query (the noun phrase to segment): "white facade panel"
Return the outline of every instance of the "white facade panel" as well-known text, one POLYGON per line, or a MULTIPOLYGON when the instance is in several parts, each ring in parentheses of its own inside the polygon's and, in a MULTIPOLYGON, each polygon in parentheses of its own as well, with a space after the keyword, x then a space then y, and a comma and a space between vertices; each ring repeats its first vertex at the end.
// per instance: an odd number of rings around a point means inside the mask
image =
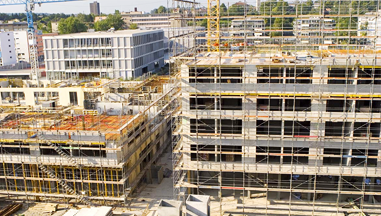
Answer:
POLYGON ((29 49, 29 45, 27 31, 16 31, 14 32, 15 42, 16 52, 18 61, 21 61, 30 62, 29 49))
POLYGON ((13 64, 17 63, 17 59, 15 49, 14 36, 13 32, 2 32, 4 33, 0 33, 0 66, 4 66, 13 64))
POLYGON ((63 61, 60 68, 58 62, 53 69, 49 67, 47 70, 47 75, 49 79, 60 79, 67 77, 65 74, 70 74, 70 77, 78 76, 82 73, 91 73, 96 76, 115 78, 121 77, 126 78, 135 78, 140 76, 145 73, 159 69, 164 65, 164 45, 163 47, 164 32, 160 30, 145 31, 141 30, 129 30, 124 31, 93 33, 86 33, 44 37, 43 40, 48 44, 50 40, 53 45, 45 47, 46 57, 45 62, 52 61, 54 62, 63 61), (157 61, 157 67, 153 66, 157 61))

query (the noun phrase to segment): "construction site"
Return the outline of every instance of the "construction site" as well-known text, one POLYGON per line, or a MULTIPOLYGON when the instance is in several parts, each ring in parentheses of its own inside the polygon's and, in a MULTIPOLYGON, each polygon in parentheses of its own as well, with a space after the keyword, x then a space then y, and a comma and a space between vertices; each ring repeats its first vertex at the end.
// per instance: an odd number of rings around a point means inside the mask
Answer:
MULTIPOLYGON (((381 23, 380 0, 347 0, 289 1, 275 0, 246 2, 167 0, 167 12, 170 19, 187 24, 186 31, 174 26, 166 29, 168 37, 169 76, 156 76, 145 70, 143 76, 133 81, 90 77, 62 81, 39 79, 38 68, 34 80, 0 79, 0 159, 0 194, 10 200, 25 200, 49 202, 82 203, 88 206, 122 204, 123 211, 137 205, 141 215, 181 215, 187 211, 187 215, 381 215, 381 23), (160 184, 163 170, 157 163, 167 146, 171 147, 170 157, 161 157, 167 167, 166 159, 171 161, 173 184, 168 178, 160 184), (159 182, 139 195, 138 184, 159 182)), ((119 39, 108 44, 116 50, 119 39)), ((8 209, 19 208, 16 203, 8 209)))
POLYGON ((195 27, 204 20, 207 24, 206 32, 193 35, 194 40, 206 42, 171 58, 171 79, 181 87, 181 109, 175 113, 173 123, 173 164, 174 198, 184 202, 189 194, 210 195, 215 206, 211 215, 381 215, 381 140, 380 136, 381 98, 380 27, 380 1, 272 1, 257 1, 254 7, 252 2, 229 3, 212 0, 205 2, 174 0, 167 4, 183 13, 182 18, 195 27))
POLYGON ((39 88, 34 80, 2 80, 0 125, 1 161, 0 193, 10 199, 24 199, 32 201, 81 202, 87 205, 125 203, 140 182, 151 182, 158 172, 162 172, 159 167, 154 166, 157 159, 171 141, 171 110, 176 110, 178 90, 170 87, 169 76, 152 76, 141 81, 127 81, 100 79, 92 81, 55 81, 39 80, 39 88))

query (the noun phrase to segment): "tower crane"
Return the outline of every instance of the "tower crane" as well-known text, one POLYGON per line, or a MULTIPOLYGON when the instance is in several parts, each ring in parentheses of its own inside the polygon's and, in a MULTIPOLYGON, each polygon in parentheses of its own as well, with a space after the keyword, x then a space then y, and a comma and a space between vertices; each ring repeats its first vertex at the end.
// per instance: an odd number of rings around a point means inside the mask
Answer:
POLYGON ((207 42, 208 52, 214 51, 218 52, 219 51, 220 43, 220 0, 208 0, 207 11, 207 17, 208 15, 207 24, 207 42))
POLYGON ((40 76, 39 72, 38 55, 37 44, 35 34, 35 30, 33 20, 33 12, 35 8, 35 6, 37 3, 40 7, 42 3, 55 3, 60 2, 79 1, 77 0, 0 0, 0 6, 21 5, 25 5, 28 27, 28 38, 29 46, 30 58, 31 72, 31 76, 33 80, 37 80, 38 86, 39 84, 39 80, 40 76))

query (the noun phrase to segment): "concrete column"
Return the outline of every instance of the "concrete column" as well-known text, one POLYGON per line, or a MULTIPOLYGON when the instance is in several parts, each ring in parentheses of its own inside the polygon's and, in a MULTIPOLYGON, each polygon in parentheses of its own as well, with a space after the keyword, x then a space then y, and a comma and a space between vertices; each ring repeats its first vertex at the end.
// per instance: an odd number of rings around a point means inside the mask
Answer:
MULTIPOLYGON (((341 180, 341 176, 339 176, 338 179, 338 190, 341 191, 342 191, 343 187, 343 183, 342 185, 343 181, 341 180)), ((339 197, 338 201, 341 202, 342 200, 342 198, 340 194, 338 195, 339 197)))
POLYGON ((25 92, 25 97, 26 105, 28 105, 35 106, 36 104, 35 102, 34 91, 25 91, 24 94, 25 92))
MULTIPOLYGON (((218 76, 218 72, 219 72, 217 67, 215 67, 211 69, 214 70, 214 77, 220 77, 218 76)), ((214 83, 217 83, 218 78, 215 78, 214 81, 214 83)))
POLYGON ((320 125, 319 126, 320 130, 319 134, 320 132, 320 136, 324 137, 325 135, 325 122, 319 123, 320 125))
MULTIPOLYGON (((348 157, 347 161, 346 162, 346 166, 351 166, 351 157, 348 157)), ((352 149, 349 149, 348 151, 348 155, 352 155, 352 149)), ((344 149, 343 151, 345 151, 344 149)))
MULTIPOLYGON (((313 69, 313 77, 316 78, 324 77, 328 77, 328 66, 324 65, 316 65, 313 69)), ((327 84, 328 82, 328 80, 327 79, 321 80, 317 79, 313 79, 312 82, 312 84, 316 85, 320 83, 318 82, 321 82, 321 84, 327 84)))
MULTIPOLYGON (((354 131, 354 122, 350 122, 350 137, 353 137, 354 131)), ((344 133, 345 135, 345 131, 344 129, 344 133)), ((344 126, 345 128, 345 125, 344 126)))
POLYGON ((309 156, 309 158, 308 163, 312 170, 315 166, 315 165, 318 166, 318 167, 323 165, 323 161, 321 157, 319 156, 318 155, 322 155, 323 153, 323 148, 310 148, 309 150, 309 154, 312 155, 316 155, 318 156, 309 156))
MULTIPOLYGON (((308 180, 308 190, 312 190, 313 188, 312 181, 310 181, 310 180, 312 176, 309 175, 308 178, 309 182, 308 180)), ((307 198, 309 201, 313 200, 313 197, 314 193, 308 193, 307 198)))
MULTIPOLYGON (((243 67, 243 75, 247 77, 257 77, 257 67, 254 65, 246 65, 244 69, 243 67)), ((246 79, 246 82, 244 83, 257 83, 257 79, 255 78, 249 78, 251 79, 246 79)))
MULTIPOLYGON (((281 181, 282 183, 282 179, 281 174, 278 174, 278 189, 281 188, 282 184, 281 181)), ((277 199, 280 200, 281 198, 281 192, 277 192, 277 199)))
POLYGON ((249 146, 245 146, 246 150, 245 148, 247 154, 250 154, 250 156, 246 156, 245 158, 245 162, 246 166, 250 165, 250 166, 254 165, 256 156, 255 158, 256 149, 255 142, 254 143, 254 144, 249 146))
POLYGON ((325 111, 326 109, 326 102, 325 100, 311 99, 311 112, 316 112, 318 114, 319 111, 325 111))
POLYGON ((312 122, 314 121, 318 121, 316 120, 312 120, 310 124, 310 136, 315 137, 320 135, 320 131, 323 129, 320 127, 319 128, 319 123, 317 122, 312 122))
MULTIPOLYGON (((371 178, 370 191, 373 192, 374 192, 375 178, 371 178)), ((368 194, 369 198, 368 202, 371 204, 373 203, 373 195, 369 195, 368 194)))
MULTIPOLYGON (((215 162, 219 162, 218 161, 219 154, 215 154, 215 162)), ((219 152, 218 148, 216 147, 219 145, 215 145, 215 152, 219 152)))
MULTIPOLYGON (((354 71, 354 77, 357 78, 358 78, 358 72, 359 68, 355 68, 354 71)), ((353 79, 353 85, 357 85, 358 82, 356 78, 354 81, 353 79)))
MULTIPOLYGON (((183 140, 182 145, 183 143, 183 149, 185 152, 189 152, 191 150, 190 145, 191 143, 195 143, 190 139, 193 137, 189 136, 183 136, 183 140)), ((184 132, 189 133, 190 133, 190 121, 189 117, 183 117, 182 120, 182 126, 181 126, 184 132)), ((183 161, 190 166, 191 160, 191 158, 190 153, 184 153, 183 156, 183 161)))
MULTIPOLYGON (((251 180, 252 182, 251 178, 251 174, 248 174, 249 177, 248 182, 248 186, 250 189, 251 185, 251 180)), ((248 197, 250 200, 251 196, 251 190, 247 190, 248 197)))
POLYGON ((246 131, 248 135, 253 135, 253 137, 256 133, 256 121, 252 120, 248 121, 245 121, 244 123, 244 127, 245 133, 246 131))
POLYGON ((150 166, 147 171, 146 174, 146 180, 147 184, 152 184, 153 182, 152 177, 152 173, 151 166, 150 166))

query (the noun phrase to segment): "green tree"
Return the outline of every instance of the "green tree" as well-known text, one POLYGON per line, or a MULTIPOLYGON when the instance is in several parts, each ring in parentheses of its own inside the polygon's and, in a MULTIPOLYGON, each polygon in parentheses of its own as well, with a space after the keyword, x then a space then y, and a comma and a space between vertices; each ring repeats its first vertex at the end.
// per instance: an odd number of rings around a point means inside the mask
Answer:
POLYGON ((58 29, 61 35, 62 34, 67 34, 74 33, 83 32, 87 31, 87 26, 77 18, 75 17, 70 17, 66 19, 61 19, 58 24, 58 29))
POLYGON ((167 10, 164 6, 160 6, 157 10, 158 15, 159 14, 168 12, 167 11, 167 10))
MULTIPOLYGON (((262 15, 282 15, 282 14, 286 15, 293 14, 294 12, 294 8, 290 6, 289 5, 287 1, 282 0, 278 0, 276 1, 271 1, 261 2, 260 8, 259 9, 259 13, 262 15)), ((282 31, 278 31, 272 32, 271 31, 270 36, 288 36, 292 35, 293 22, 293 18, 265 18, 265 25, 267 29, 276 30, 284 30, 282 31)))
POLYGON ((202 26, 206 28, 207 28, 207 19, 203 19, 203 20, 197 22, 196 25, 198 26, 202 26))
POLYGON ((129 29, 138 29, 138 27, 136 23, 133 23, 129 25, 129 29))
POLYGON ((116 29, 114 30, 119 30, 123 29, 123 27, 125 24, 120 13, 117 13, 113 15, 112 14, 108 15, 107 19, 110 25, 110 27, 112 27, 116 29))
POLYGON ((307 0, 307 1, 297 5, 297 11, 298 15, 317 14, 319 14, 319 11, 314 8, 314 4, 312 0, 307 0))
POLYGON ((223 28, 225 27, 226 28, 230 26, 231 22, 230 20, 220 20, 220 27, 223 28))
POLYGON ((228 10, 225 4, 223 2, 220 6, 220 15, 225 16, 223 15, 227 15, 227 12, 228 10))
POLYGON ((94 24, 94 27, 96 31, 105 31, 110 29, 111 28, 115 28, 115 30, 119 30, 123 29, 125 23, 124 22, 121 15, 118 13, 114 14, 111 14, 104 20, 99 21, 94 24))
POLYGON ((229 15, 232 16, 243 16, 244 14, 244 10, 245 10, 244 6, 235 4, 233 4, 233 5, 229 7, 228 12, 229 15))
POLYGON ((353 18, 351 19, 348 17, 341 17, 336 20, 336 28, 341 31, 337 31, 336 34, 338 36, 346 36, 351 35, 353 36, 357 34, 357 30, 358 26, 357 18, 353 18), (345 31, 342 31, 343 29, 345 31), (347 30, 349 31, 346 31, 347 30))
POLYGON ((90 15, 80 13, 80 15, 79 13, 76 17, 82 22, 85 23, 89 23, 94 22, 94 14, 88 14, 90 15))
POLYGON ((238 16, 242 16, 246 14, 247 15, 254 15, 256 10, 254 6, 248 4, 236 3, 229 7, 228 10, 227 9, 229 15, 238 16))
POLYGON ((275 18, 271 29, 274 30, 283 30, 281 31, 271 32, 270 36, 286 36, 291 33, 289 33, 283 31, 289 30, 289 32, 292 28, 292 24, 289 19, 279 18, 275 18))
POLYGON ((50 20, 46 25, 46 30, 47 32, 45 33, 52 33, 52 27, 51 29, 52 25, 50 20))
POLYGON ((106 20, 102 20, 94 23, 94 29, 97 31, 106 31, 110 29, 110 26, 108 20, 107 22, 107 18, 106 20))

